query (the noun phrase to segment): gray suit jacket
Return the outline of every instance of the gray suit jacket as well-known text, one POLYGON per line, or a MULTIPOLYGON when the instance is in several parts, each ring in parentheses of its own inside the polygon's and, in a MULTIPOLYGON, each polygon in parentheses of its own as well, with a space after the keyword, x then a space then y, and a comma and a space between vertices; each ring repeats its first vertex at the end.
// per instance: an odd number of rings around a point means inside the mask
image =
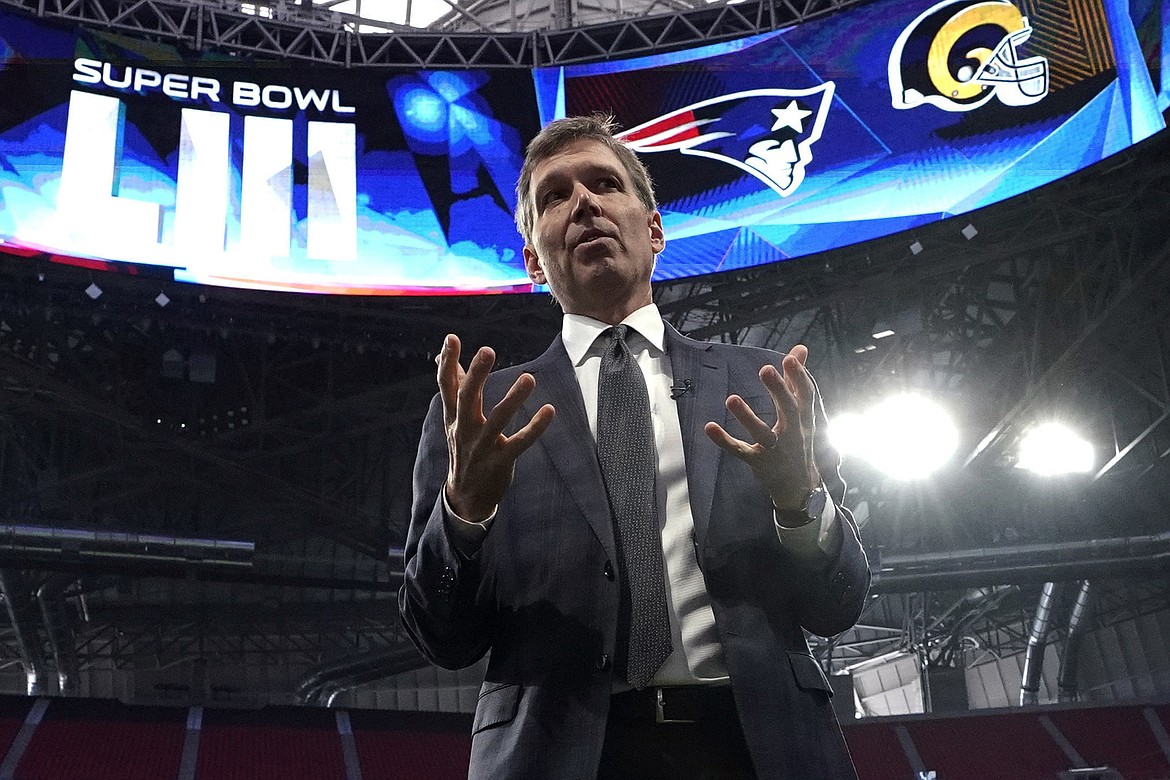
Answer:
MULTIPOLYGON (((474 719, 470 778, 589 779, 596 777, 612 685, 619 589, 612 575, 617 561, 609 507, 581 395, 560 337, 534 362, 493 373, 486 388, 485 409, 497 403, 520 372, 533 373, 537 387, 514 422, 522 425, 544 403, 554 404, 558 415, 536 444, 519 458, 514 479, 478 557, 467 561, 456 552, 446 531, 440 497, 448 460, 441 406, 436 396, 425 421, 415 470, 413 515, 405 550, 405 580, 398 597, 404 626, 424 655, 440 667, 461 668, 492 652, 474 719)), ((748 437, 723 405, 728 393, 737 392, 763 415, 772 405, 757 375, 762 364, 779 364, 779 354, 754 348, 691 341, 667 326, 666 345, 676 383, 689 378, 694 389, 678 398, 697 554, 711 602, 745 736, 760 778, 783 780, 839 780, 856 777, 830 703, 829 683, 809 651, 802 629, 828 636, 849 628, 859 616, 868 586, 869 569, 851 517, 845 510, 841 548, 825 568, 811 569, 794 560, 775 535, 770 499, 745 464, 710 442, 702 428, 709 419, 722 423, 733 436, 748 437)), ((839 506, 841 489, 835 452, 818 440, 818 466, 839 506)), ((819 430, 826 427, 818 399, 819 430)))

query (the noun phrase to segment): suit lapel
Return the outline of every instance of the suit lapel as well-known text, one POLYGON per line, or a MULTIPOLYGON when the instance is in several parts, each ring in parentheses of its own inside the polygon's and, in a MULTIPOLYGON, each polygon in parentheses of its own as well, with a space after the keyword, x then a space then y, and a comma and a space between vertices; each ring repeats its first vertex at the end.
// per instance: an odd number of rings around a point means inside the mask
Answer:
POLYGON ((681 395, 677 401, 688 481, 688 491, 698 545, 703 546, 710 519, 718 469, 723 450, 712 442, 703 430, 708 420, 726 425, 727 412, 724 404, 728 393, 728 371, 726 362, 709 345, 686 338, 668 324, 666 328, 666 349, 671 362, 674 384, 679 385, 690 379, 692 390, 681 395))
POLYGON ((524 413, 530 416, 545 403, 553 404, 557 416, 538 441, 544 450, 609 556, 616 557, 608 499, 600 469, 581 394, 573 368, 559 335, 547 351, 531 365, 530 370, 536 380, 536 387, 526 403, 524 413))

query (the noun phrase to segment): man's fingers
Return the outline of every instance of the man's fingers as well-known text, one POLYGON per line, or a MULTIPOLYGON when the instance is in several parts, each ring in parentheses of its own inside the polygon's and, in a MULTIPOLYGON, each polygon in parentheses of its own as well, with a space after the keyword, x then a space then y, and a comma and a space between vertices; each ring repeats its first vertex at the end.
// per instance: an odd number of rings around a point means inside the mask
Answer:
POLYGON ((787 430, 790 420, 797 418, 800 412, 798 400, 794 394, 794 390, 791 380, 787 373, 783 376, 772 365, 766 365, 761 370, 759 374, 761 381, 769 392, 774 402, 778 420, 777 428, 781 431, 787 430))
POLYGON ((786 378, 795 398, 797 408, 802 420, 807 423, 812 420, 813 402, 815 392, 811 377, 805 367, 805 361, 808 349, 799 344, 785 357, 783 364, 786 378))
POLYGON ((750 436, 765 449, 769 449, 775 445, 777 436, 771 425, 760 419, 746 402, 739 395, 730 395, 726 402, 726 407, 747 431, 750 436))
POLYGON ((720 424, 713 422, 707 422, 704 427, 704 431, 712 442, 735 455, 736 449, 735 445, 737 440, 730 436, 720 424))
POLYGON ((494 350, 486 346, 480 348, 472 358, 459 386, 457 398, 456 418, 458 424, 465 426, 482 421, 483 416, 482 401, 482 391, 495 360, 494 350))
POLYGON ((784 374, 789 383, 791 388, 799 395, 803 389, 807 389, 811 390, 811 380, 803 362, 790 353, 783 359, 784 374))
POLYGON ((754 446, 729 434, 720 424, 712 421, 707 423, 704 427, 704 431, 713 442, 725 450, 732 454, 745 459, 757 451, 754 446))
POLYGON ((714 422, 707 422, 703 429, 711 441, 731 454, 744 459, 751 455, 753 450, 752 446, 732 436, 720 425, 714 422))
POLYGON ((526 425, 506 440, 505 445, 511 458, 516 458, 532 445, 548 427, 555 417, 555 408, 550 404, 546 404, 537 411, 526 425))
POLYGON ((530 395, 536 384, 532 374, 524 373, 517 378, 506 394, 487 415, 484 430, 485 436, 495 437, 503 433, 518 409, 530 395))
POLYGON ((441 349, 437 357, 437 382, 443 405, 445 421, 449 423, 455 419, 457 406, 457 394, 459 389, 462 369, 459 363, 460 349, 460 342, 457 336, 449 333, 445 338, 441 349))

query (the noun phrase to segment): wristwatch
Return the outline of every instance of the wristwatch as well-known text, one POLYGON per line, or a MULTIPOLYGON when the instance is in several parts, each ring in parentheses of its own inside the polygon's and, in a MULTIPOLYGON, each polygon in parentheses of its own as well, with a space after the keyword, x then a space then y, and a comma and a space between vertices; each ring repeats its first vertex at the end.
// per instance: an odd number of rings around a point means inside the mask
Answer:
POLYGON ((778 524, 783 527, 789 529, 799 528, 821 518, 828 500, 827 488, 822 484, 811 491, 800 509, 794 510, 787 510, 775 509, 775 513, 778 524))

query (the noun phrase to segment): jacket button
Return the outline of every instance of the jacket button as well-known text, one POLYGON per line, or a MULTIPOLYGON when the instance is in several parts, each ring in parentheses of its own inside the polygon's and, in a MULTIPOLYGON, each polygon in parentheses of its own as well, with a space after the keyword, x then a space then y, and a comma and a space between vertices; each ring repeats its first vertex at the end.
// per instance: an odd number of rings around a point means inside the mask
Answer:
POLYGON ((439 595, 446 601, 450 601, 453 590, 456 584, 456 576, 454 571, 450 566, 446 566, 439 580, 437 591, 439 595))
POLYGON ((605 576, 609 581, 613 581, 615 578, 615 573, 614 568, 611 561, 607 560, 605 563, 603 571, 605 576))
POLYGON ((596 660, 596 666, 599 671, 605 671, 609 669, 610 665, 610 656, 607 654, 603 654, 596 660))

